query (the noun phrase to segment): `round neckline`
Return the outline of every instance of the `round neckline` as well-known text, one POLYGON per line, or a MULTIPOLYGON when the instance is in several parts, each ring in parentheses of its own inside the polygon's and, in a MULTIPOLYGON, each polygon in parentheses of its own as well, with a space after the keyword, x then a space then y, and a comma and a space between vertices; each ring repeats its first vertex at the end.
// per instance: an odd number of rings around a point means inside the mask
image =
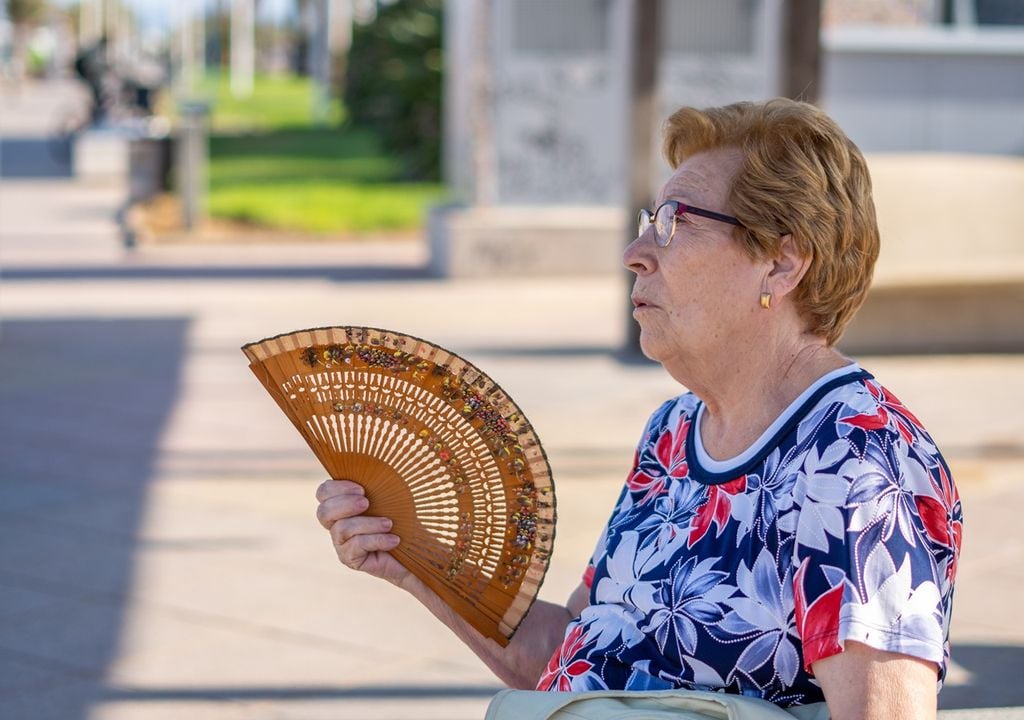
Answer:
POLYGON ((725 460, 716 460, 708 454, 700 437, 700 424, 705 408, 703 401, 698 401, 686 440, 686 450, 690 477, 705 484, 716 484, 730 481, 745 474, 761 463, 773 448, 809 413, 822 397, 837 387, 873 377, 854 362, 829 372, 817 379, 786 407, 765 431, 744 452, 725 460))

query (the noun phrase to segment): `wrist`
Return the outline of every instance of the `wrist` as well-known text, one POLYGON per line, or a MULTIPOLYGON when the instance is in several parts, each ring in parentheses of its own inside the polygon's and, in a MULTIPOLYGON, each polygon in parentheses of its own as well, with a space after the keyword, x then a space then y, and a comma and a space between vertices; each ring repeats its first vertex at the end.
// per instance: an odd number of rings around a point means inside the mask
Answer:
POLYGON ((394 582, 397 587, 407 592, 418 599, 422 599, 422 591, 426 589, 426 585, 417 577, 411 572, 407 572, 404 576, 394 582))

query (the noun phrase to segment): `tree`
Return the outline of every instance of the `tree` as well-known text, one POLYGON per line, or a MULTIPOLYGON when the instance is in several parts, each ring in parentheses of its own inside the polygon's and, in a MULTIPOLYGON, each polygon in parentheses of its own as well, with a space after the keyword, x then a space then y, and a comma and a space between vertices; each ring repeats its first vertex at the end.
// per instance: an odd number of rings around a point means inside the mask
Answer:
POLYGON ((47 5, 46 0, 6 0, 6 8, 8 17, 15 26, 22 25, 30 25, 40 19, 47 5))
POLYGON ((24 75, 25 71, 29 32, 33 24, 42 18, 47 6, 46 0, 6 0, 5 5, 7 15, 13 26, 13 47, 12 66, 14 77, 19 81, 24 75))
POLYGON ((346 109, 355 123, 373 128, 379 131, 387 147, 405 159, 406 175, 411 178, 436 179, 440 173, 442 51, 442 0, 406 0, 402 2, 380 6, 376 20, 365 26, 355 25, 348 63, 345 96, 346 109))

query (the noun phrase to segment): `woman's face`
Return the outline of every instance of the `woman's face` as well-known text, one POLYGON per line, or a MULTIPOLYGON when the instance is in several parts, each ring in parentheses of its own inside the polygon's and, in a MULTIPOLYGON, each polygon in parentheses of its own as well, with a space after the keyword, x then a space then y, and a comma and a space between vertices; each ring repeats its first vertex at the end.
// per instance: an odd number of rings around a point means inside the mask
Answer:
MULTIPOLYGON (((624 264, 636 274, 633 292, 634 316, 640 327, 640 344, 645 355, 661 363, 678 379, 673 369, 694 362, 713 362, 745 347, 741 342, 749 340, 758 320, 760 286, 769 268, 767 261, 753 261, 732 236, 734 226, 704 217, 687 214, 677 220, 675 232, 668 247, 657 247, 652 227, 629 245, 624 254, 624 264)), ((742 161, 741 151, 729 148, 703 152, 686 159, 663 187, 655 207, 668 199, 723 213, 730 213, 726 201, 733 179, 742 161)))

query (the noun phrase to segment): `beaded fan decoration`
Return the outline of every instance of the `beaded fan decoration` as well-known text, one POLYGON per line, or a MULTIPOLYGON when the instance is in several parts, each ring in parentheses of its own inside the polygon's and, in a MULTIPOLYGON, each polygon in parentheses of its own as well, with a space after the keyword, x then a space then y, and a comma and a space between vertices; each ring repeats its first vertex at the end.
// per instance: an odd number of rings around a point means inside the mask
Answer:
POLYGON ((250 368, 301 434, 332 478, 353 480, 363 486, 370 504, 367 515, 390 518, 401 542, 391 554, 482 634, 506 646, 536 597, 548 566, 554 538, 555 497, 549 464, 535 433, 519 408, 493 380, 463 358, 424 340, 391 331, 364 327, 329 327, 292 332, 243 346, 250 368))

